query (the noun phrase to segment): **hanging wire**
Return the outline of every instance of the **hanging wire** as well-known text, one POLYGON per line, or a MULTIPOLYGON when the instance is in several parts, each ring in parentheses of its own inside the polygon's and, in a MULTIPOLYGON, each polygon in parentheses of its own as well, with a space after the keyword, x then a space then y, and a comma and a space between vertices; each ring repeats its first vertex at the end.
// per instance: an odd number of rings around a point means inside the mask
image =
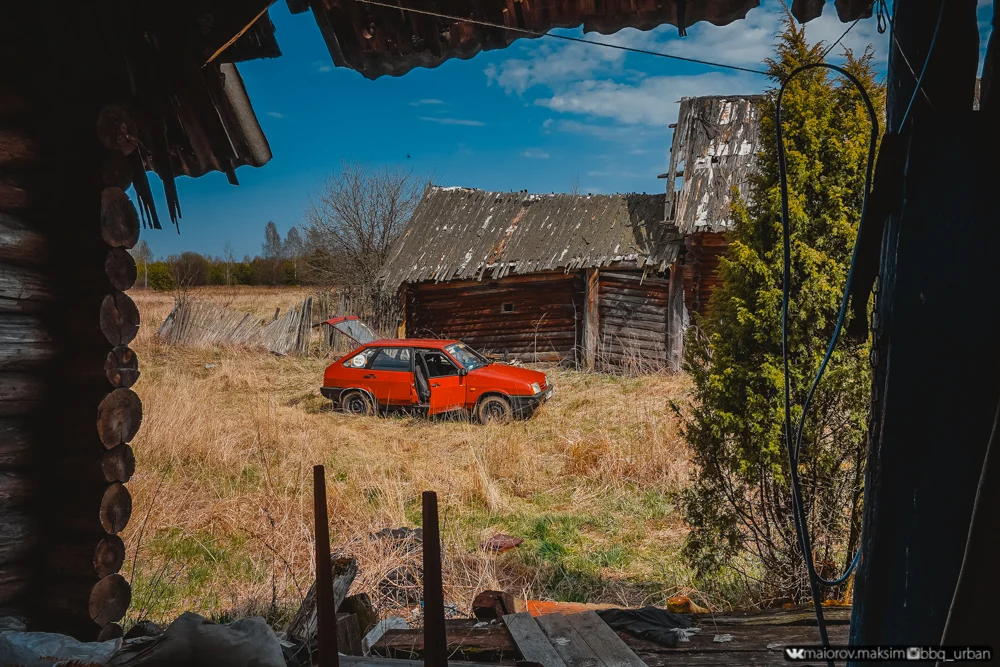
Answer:
MULTIPOLYGON (((804 72, 819 68, 831 69, 842 75, 858 89, 868 112, 872 127, 867 161, 861 220, 858 229, 859 237, 870 190, 879 131, 877 114, 862 83, 844 68, 825 63, 811 63, 798 68, 791 73, 782 84, 777 97, 776 121, 779 179, 781 194, 783 248, 782 319, 782 348, 784 379, 784 407, 785 439, 792 491, 794 523, 806 566, 820 635, 824 647, 829 647, 829 638, 822 610, 821 585, 832 586, 846 580, 858 560, 857 556, 846 574, 835 580, 825 580, 816 572, 798 472, 798 447, 809 401, 822 376, 834 348, 846 315, 850 283, 856 262, 858 245, 856 239, 838 320, 825 357, 803 407, 799 430, 792 431, 790 375, 790 360, 788 338, 788 315, 790 298, 791 240, 788 207, 787 165, 783 140, 782 105, 783 96, 790 82, 804 72)), ((827 663, 832 666, 832 660, 827 663)))
POLYGON ((768 76, 768 71, 749 68, 735 65, 679 56, 666 53, 573 37, 569 36, 543 32, 476 19, 451 15, 432 11, 402 6, 374 0, 354 0, 360 3, 444 19, 506 30, 535 37, 547 37, 634 53, 664 58, 714 67, 768 76))
MULTIPOLYGON (((825 49, 820 58, 820 62, 824 61, 829 54, 865 16, 865 15, 869 13, 879 0, 873 0, 866 9, 866 10, 860 14, 842 34, 839 38, 826 49, 825 49)), ((879 31, 881 34, 884 30, 881 23, 881 13, 879 16, 879 31)))

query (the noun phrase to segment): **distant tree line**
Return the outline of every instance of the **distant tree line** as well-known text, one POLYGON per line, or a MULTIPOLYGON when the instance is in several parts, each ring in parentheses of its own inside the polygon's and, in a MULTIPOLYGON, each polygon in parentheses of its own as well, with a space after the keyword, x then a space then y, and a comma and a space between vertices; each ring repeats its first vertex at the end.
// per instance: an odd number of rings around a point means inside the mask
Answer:
POLYGON ((346 162, 311 196, 302 228, 292 227, 283 239, 273 221, 266 224, 260 255, 237 260, 229 244, 224 245, 222 256, 207 256, 191 251, 155 259, 146 241, 140 241, 132 251, 139 272, 136 287, 168 291, 208 285, 337 285, 377 296, 381 292, 376 277, 393 244, 402 231, 423 191, 425 182, 405 169, 346 162))

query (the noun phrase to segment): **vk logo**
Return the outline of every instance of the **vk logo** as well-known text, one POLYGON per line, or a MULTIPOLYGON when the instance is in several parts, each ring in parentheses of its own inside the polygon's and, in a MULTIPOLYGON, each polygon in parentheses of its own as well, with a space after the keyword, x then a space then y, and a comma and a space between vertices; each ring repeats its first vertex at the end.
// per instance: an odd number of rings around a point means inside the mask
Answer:
POLYGON ((786 658, 790 660, 805 660, 805 649, 799 648, 785 648, 786 658))

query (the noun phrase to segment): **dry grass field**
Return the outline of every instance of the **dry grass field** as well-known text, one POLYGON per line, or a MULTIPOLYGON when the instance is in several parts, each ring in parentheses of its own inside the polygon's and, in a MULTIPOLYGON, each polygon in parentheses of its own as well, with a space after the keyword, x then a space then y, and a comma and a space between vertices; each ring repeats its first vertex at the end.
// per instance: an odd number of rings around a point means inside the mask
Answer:
MULTIPOLYGON (((335 413, 318 391, 324 369, 333 359, 285 357, 237 349, 189 349, 160 345, 154 333, 173 305, 173 294, 135 291, 144 326, 133 346, 139 354, 141 377, 135 388, 144 403, 144 420, 134 446, 139 467, 129 487, 136 503, 126 537, 130 552, 124 573, 133 578, 134 594, 130 620, 169 621, 185 609, 223 618, 250 613, 265 615, 277 623, 288 617, 311 582, 311 466, 326 465, 333 548, 358 556, 361 570, 354 590, 368 591, 383 608, 399 603, 409 575, 398 564, 420 562, 401 545, 368 537, 380 529, 420 525, 420 491, 437 490, 442 513, 447 603, 466 612, 475 593, 490 586, 532 598, 629 603, 663 603, 668 596, 685 591, 691 577, 676 555, 685 530, 672 505, 672 495, 688 479, 688 455, 667 402, 688 391, 683 377, 620 377, 547 369, 557 388, 554 398, 530 421, 491 426, 404 416, 360 418, 335 413), (485 553, 479 543, 500 532, 526 539, 520 547, 504 554, 485 553)), ((309 290, 253 288, 196 291, 195 296, 265 315, 298 302, 309 290)))

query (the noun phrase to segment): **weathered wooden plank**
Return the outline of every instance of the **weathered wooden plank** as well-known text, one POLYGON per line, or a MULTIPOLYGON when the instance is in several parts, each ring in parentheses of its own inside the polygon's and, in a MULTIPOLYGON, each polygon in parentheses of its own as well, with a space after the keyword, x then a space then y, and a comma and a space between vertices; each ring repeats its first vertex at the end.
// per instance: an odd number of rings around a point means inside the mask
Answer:
POLYGON ((46 244, 44 238, 35 231, 30 229, 13 216, 0 212, 0 261, 7 262, 36 265, 44 262, 46 244))
POLYGON ((587 611, 577 614, 572 614, 566 617, 568 621, 580 634, 594 652, 607 667, 647 667, 640 659, 594 611, 587 611))
MULTIPOLYGON (((373 657, 339 656, 339 662, 342 667, 424 667, 424 661, 396 659, 373 657)), ((497 663, 491 663, 463 662, 454 661, 454 665, 462 667, 498 667, 497 663)))
POLYGON ((568 667, 562 658, 556 651, 534 618, 528 612, 522 612, 515 614, 506 614, 502 618, 521 654, 523 660, 539 663, 545 667, 568 667))
POLYGON ((590 647, 586 641, 562 614, 547 614, 536 617, 536 622, 546 635, 556 651, 569 667, 607 667, 604 662, 590 647))
MULTIPOLYGON (((286 631, 289 637, 297 641, 308 641, 316 635, 317 626, 316 585, 314 581, 292 620, 287 627, 286 631)), ((332 560, 331 564, 333 583, 334 607, 339 608, 356 576, 358 569, 357 561, 352 557, 337 557, 332 560)))

